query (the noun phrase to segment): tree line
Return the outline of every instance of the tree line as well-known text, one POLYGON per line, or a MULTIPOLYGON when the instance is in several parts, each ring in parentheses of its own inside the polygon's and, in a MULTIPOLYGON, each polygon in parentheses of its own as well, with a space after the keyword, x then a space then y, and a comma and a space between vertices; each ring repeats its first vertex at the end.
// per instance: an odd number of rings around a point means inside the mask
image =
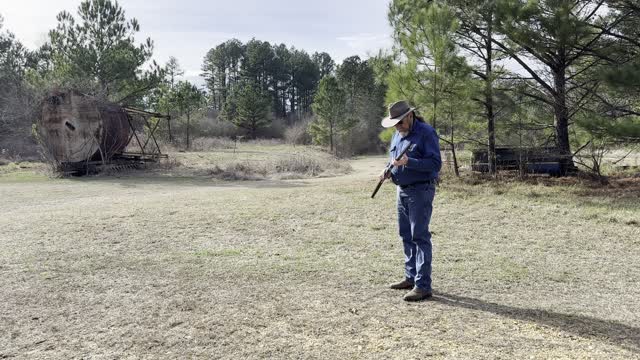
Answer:
MULTIPOLYGON (((1 89, 15 100, 21 99, 37 112, 37 102, 48 88, 71 88, 108 101, 171 115, 175 120, 167 122, 164 131, 172 142, 176 136, 175 126, 185 131, 188 148, 193 115, 199 120, 208 117, 226 121, 244 130, 249 137, 258 137, 262 128, 269 127, 273 119, 283 119, 287 126, 303 124, 315 143, 329 146, 333 152, 339 143, 343 151, 371 151, 379 147, 370 115, 374 113, 376 118, 382 116, 384 90, 376 81, 372 66, 355 55, 338 66, 327 52, 309 53, 283 44, 272 44, 254 38, 245 44, 235 38, 212 47, 204 56, 202 70, 205 86, 201 89, 182 78, 184 71, 174 56, 165 64, 158 64, 152 59, 154 44, 150 37, 138 44, 134 38, 141 28, 137 20, 126 18, 124 9, 114 0, 84 0, 74 14, 64 11, 57 15, 57 26, 49 32, 47 42, 38 49, 31 51, 23 47, 9 31, 2 32, 2 76, 7 78, 1 89), (314 116, 314 103, 321 80, 333 76, 345 90, 340 109, 344 112, 339 119, 324 119, 314 116), (346 138, 357 130, 357 126, 371 133, 373 141, 356 141, 355 146, 346 138), (15 87, 30 95, 28 99, 16 95, 15 87), (365 101, 374 109, 364 108, 365 101), (332 127, 333 122, 341 122, 340 126, 332 127)), ((3 97, 2 128, 23 128, 22 135, 26 134, 34 113, 22 118, 6 113, 12 109, 29 108, 13 106, 3 97)))
POLYGON ((328 53, 323 52, 310 55, 303 50, 298 50, 293 47, 289 48, 284 44, 272 45, 268 42, 258 40, 254 38, 245 44, 236 39, 231 39, 209 50, 204 59, 202 69, 204 78, 206 82, 212 108, 218 110, 223 110, 228 100, 236 90, 247 84, 252 86, 267 94, 275 115, 284 118, 290 115, 300 116, 311 111, 311 104, 313 100, 313 95, 321 78, 333 72, 335 67, 335 62, 328 53))
MULTIPOLYGON (((84 0, 75 15, 64 11, 57 15, 58 23, 42 47, 32 51, 23 47, 10 32, 0 28, 0 136, 18 133, 27 136, 43 91, 54 87, 71 87, 106 100, 172 115, 175 126, 189 139, 193 124, 214 119, 233 125, 251 137, 258 137, 278 118, 290 127, 301 127, 314 143, 328 146, 331 151, 349 154, 382 150, 392 130, 380 133, 379 121, 385 114, 385 104, 404 98, 419 107, 421 114, 440 132, 442 145, 453 153, 463 145, 488 149, 490 172, 496 172, 496 146, 503 145, 526 147, 553 146, 563 157, 563 168, 570 170, 575 158, 598 173, 602 153, 608 148, 640 143, 639 99, 640 91, 640 9, 634 0, 486 0, 480 1, 458 0, 394 0, 389 3, 388 18, 393 30, 394 48, 364 59, 354 55, 337 64, 327 52, 308 53, 295 47, 253 39, 244 43, 234 38, 214 46, 203 56, 202 73, 206 85, 201 89, 181 77, 184 73, 174 56, 163 66, 152 61, 154 42, 149 38, 137 44, 135 34, 141 29, 136 19, 128 19, 123 8, 112 0, 84 0)), ((168 121, 165 131, 172 142, 176 131, 168 121)))
POLYGON ((393 0, 389 6, 389 20, 393 27, 396 44, 395 65, 388 75, 391 98, 408 97, 424 109, 431 123, 441 131, 443 141, 454 149, 457 142, 475 142, 488 148, 490 172, 494 173, 496 168, 496 144, 554 146, 563 157, 563 168, 568 171, 573 165, 573 159, 585 158, 577 155, 587 152, 591 162, 582 164, 598 172, 600 164, 596 154, 614 146, 640 143, 640 122, 638 117, 640 30, 640 13, 638 3, 632 0, 546 0, 530 1, 494 0, 472 1, 465 0, 431 1, 393 0))

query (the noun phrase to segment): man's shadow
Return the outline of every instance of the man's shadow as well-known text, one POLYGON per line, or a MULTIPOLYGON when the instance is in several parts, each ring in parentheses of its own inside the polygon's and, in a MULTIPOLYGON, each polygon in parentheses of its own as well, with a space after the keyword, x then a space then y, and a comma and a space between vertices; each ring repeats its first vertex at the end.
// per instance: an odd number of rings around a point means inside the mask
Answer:
POLYGON ((467 297, 444 293, 436 292, 431 300, 451 306, 483 311, 518 320, 527 321, 556 328, 562 331, 568 332, 578 336, 597 339, 623 348, 636 353, 640 353, 640 328, 627 325, 612 321, 607 321, 585 316, 564 314, 542 310, 520 308, 498 304, 467 297))

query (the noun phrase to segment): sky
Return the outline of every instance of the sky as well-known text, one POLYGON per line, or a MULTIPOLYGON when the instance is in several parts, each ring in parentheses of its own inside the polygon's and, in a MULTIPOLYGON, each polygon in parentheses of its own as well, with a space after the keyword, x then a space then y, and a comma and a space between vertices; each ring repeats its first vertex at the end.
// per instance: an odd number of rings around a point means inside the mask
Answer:
MULTIPOLYGON (((388 49, 392 47, 391 28, 387 20, 388 0, 214 0, 119 0, 119 4, 123 7, 127 18, 136 18, 140 24, 139 41, 150 37, 154 42, 154 59, 160 64, 166 63, 170 56, 176 57, 184 70, 186 79, 202 85, 202 80, 199 76, 203 59, 208 50, 229 39, 236 38, 245 43, 252 38, 306 50, 309 54, 325 51, 339 64, 346 57, 356 55, 365 58, 376 53, 382 48, 388 49)), ((0 13, 4 18, 4 29, 12 32, 27 48, 34 49, 46 42, 48 31, 57 25, 56 15, 65 9, 75 16, 80 0, 0 0, 0 13)))

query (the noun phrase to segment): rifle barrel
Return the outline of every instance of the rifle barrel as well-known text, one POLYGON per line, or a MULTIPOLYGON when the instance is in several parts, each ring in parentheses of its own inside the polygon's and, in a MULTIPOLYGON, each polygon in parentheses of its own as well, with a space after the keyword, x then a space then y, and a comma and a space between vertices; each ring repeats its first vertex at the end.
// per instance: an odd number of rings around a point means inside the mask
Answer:
MULTIPOLYGON (((409 149, 411 145, 411 143, 409 143, 396 158, 396 161, 399 161, 405 154, 409 149)), ((384 177, 383 179, 379 181, 374 191, 371 196, 373 199, 379 190, 385 179, 384 177)), ((394 165, 390 164, 385 168, 385 177, 388 172, 390 172, 394 165)))

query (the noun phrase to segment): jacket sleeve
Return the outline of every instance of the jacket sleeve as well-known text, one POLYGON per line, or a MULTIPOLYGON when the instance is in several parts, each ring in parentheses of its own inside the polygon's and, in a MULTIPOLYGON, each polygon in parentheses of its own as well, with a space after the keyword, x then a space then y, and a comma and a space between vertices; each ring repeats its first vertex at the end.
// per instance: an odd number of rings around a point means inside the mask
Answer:
MULTIPOLYGON (((389 161, 387 164, 388 167, 395 159, 395 157, 393 153, 397 144, 398 140, 396 139, 397 135, 397 131, 392 137, 391 143, 389 151, 389 161)), ((396 176, 398 172, 397 166, 396 168, 395 166, 391 168, 391 178, 392 182, 396 182, 396 176)))
POLYGON ((410 169, 423 172, 439 172, 441 168, 441 159, 439 145, 439 140, 435 130, 431 130, 421 138, 424 150, 424 154, 422 158, 413 158, 409 157, 406 167, 410 169))

